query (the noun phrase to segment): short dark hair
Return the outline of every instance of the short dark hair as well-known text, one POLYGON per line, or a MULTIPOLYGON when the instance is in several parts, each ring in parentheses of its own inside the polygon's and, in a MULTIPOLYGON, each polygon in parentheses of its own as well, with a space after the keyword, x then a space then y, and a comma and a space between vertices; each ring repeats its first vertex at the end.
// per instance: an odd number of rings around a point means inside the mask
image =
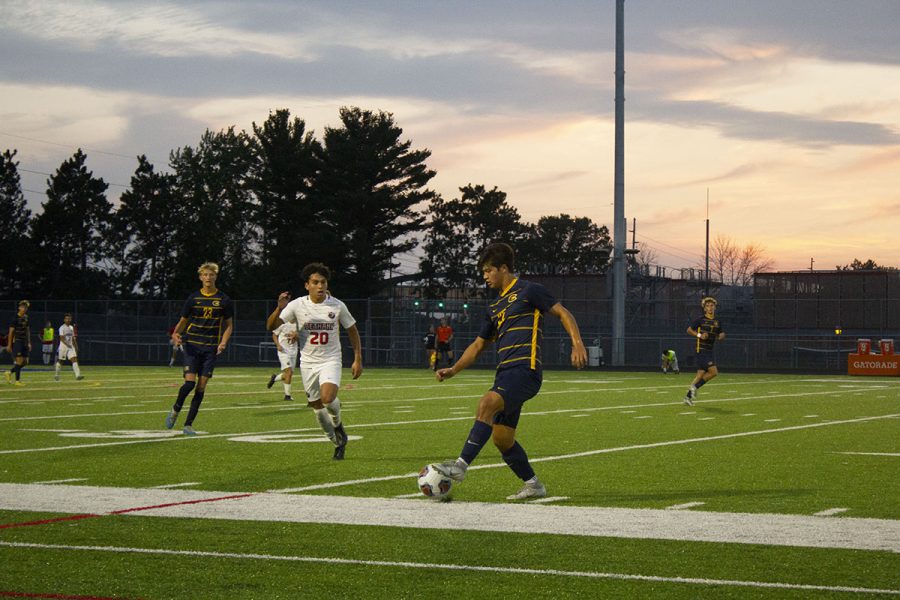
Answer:
POLYGON ((505 243, 497 242, 487 245, 481 252, 478 262, 478 268, 483 270, 485 266, 495 267, 499 269, 502 265, 506 265, 511 272, 515 267, 515 253, 512 247, 505 243))
POLYGON ((331 280, 331 273, 329 268, 324 264, 320 262, 314 262, 306 265, 301 272, 301 278, 304 283, 309 281, 310 277, 314 274, 318 274, 322 276, 327 280, 331 280))

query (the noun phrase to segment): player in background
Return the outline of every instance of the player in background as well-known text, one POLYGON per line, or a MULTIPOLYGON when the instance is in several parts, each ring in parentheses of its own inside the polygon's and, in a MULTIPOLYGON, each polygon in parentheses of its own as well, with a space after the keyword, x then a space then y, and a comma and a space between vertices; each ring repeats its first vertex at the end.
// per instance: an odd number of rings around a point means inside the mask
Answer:
POLYGON ((705 314, 694 321, 687 331, 690 336, 696 339, 696 355, 697 373, 683 400, 684 404, 692 406, 698 389, 718 375, 714 349, 716 341, 721 341, 725 339, 725 332, 720 322, 715 316, 717 301, 711 297, 706 297, 700 302, 705 314))
POLYGON ((169 367, 173 367, 178 357, 178 353, 183 353, 183 344, 176 344, 172 336, 175 330, 175 326, 168 328, 167 334, 171 348, 171 354, 169 363, 169 367))
POLYGON ((55 337, 55 332, 50 321, 47 320, 41 334, 43 364, 49 365, 53 357, 55 337))
POLYGON ((508 244, 492 243, 481 252, 478 265, 488 286, 499 292, 499 296, 490 303, 478 335, 452 367, 439 369, 436 373, 438 381, 444 381, 473 364, 490 341, 497 341, 498 362, 494 384, 480 399, 475 420, 458 459, 434 465, 439 472, 456 481, 463 481, 469 466, 490 438, 507 464, 525 484, 520 490, 507 498, 511 500, 544 497, 547 489, 538 479, 522 446, 514 439, 523 404, 539 392, 542 382, 541 348, 543 340, 542 321, 547 313, 559 319, 572 341, 571 364, 579 370, 587 364, 587 353, 574 317, 544 286, 517 278, 514 274, 514 251, 508 244))
POLYGON ((436 333, 437 337, 437 356, 435 365, 439 366, 441 359, 445 359, 448 367, 453 364, 454 357, 451 345, 453 340, 453 329, 448 323, 447 318, 441 318, 440 325, 437 329, 436 333))
POLYGON ((428 367, 433 370, 437 370, 436 357, 437 359, 436 350, 436 334, 434 325, 430 325, 428 331, 423 339, 428 367))
POLYGON ((224 351, 233 331, 233 305, 231 299, 215 286, 220 267, 216 263, 205 262, 197 270, 202 286, 200 290, 189 295, 183 306, 181 316, 173 331, 172 340, 176 346, 183 345, 184 363, 184 382, 179 391, 175 402, 165 421, 165 427, 172 430, 187 397, 196 386, 182 433, 192 436, 197 434, 192 426, 203 400, 208 380, 212 377, 217 357, 224 351))
POLYGON ((66 360, 70 361, 76 380, 81 380, 85 377, 81 374, 77 356, 77 333, 75 328, 72 324, 72 316, 69 312, 64 315, 64 322, 59 328, 59 342, 54 378, 56 381, 60 381, 60 373, 62 362, 66 360))
POLYGON ((669 370, 676 374, 680 373, 676 352, 672 349, 666 349, 661 356, 661 366, 663 374, 667 374, 669 370))
POLYGON ((272 332, 272 338, 277 350, 277 354, 281 368, 280 373, 272 374, 266 387, 271 389, 277 380, 282 380, 284 389, 284 401, 293 401, 291 386, 293 368, 296 364, 298 351, 297 337, 290 334, 297 331, 295 324, 283 323, 272 332))
POLYGON ((285 322, 297 328, 290 335, 298 339, 300 358, 300 371, 309 407, 313 409, 317 420, 326 435, 335 445, 333 459, 341 461, 344 457, 348 438, 341 419, 341 405, 338 396, 342 368, 339 326, 346 330, 354 352, 354 359, 350 369, 354 380, 362 374, 361 342, 356 322, 344 303, 328 294, 328 281, 331 276, 330 269, 322 263, 311 263, 304 267, 300 274, 309 295, 292 300, 286 291, 279 295, 276 308, 267 319, 267 329, 273 330, 285 322))
POLYGON ((6 372, 6 379, 8 383, 13 383, 13 375, 15 379, 15 385, 20 386, 26 385, 20 381, 21 371, 28 362, 31 350, 30 329, 28 311, 31 303, 27 300, 21 300, 17 306, 17 313, 10 323, 7 338, 7 350, 13 358, 13 366, 10 371, 6 372))

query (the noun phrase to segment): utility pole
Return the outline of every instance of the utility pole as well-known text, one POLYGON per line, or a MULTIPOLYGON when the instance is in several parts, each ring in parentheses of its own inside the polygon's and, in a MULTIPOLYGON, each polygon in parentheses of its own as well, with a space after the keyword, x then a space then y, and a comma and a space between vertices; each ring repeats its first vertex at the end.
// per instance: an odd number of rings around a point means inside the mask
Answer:
POLYGON ((636 218, 633 218, 633 224, 631 232, 632 234, 632 244, 631 248, 632 250, 636 250, 636 218))
POLYGON ((616 366, 623 366, 625 362, 625 294, 626 276, 625 263, 626 231, 627 227, 624 208, 624 0, 616 0, 616 43, 615 66, 615 136, 614 181, 614 231, 612 323, 611 365, 616 366))
POLYGON ((709 214, 709 188, 707 188, 707 207, 706 230, 705 268, 705 289, 704 296, 709 297, 710 276, 709 265, 709 229, 710 225, 709 214))
POLYGON ((810 260, 810 271, 813 272, 814 270, 813 266, 815 261, 814 262, 814 258, 811 257, 810 260))

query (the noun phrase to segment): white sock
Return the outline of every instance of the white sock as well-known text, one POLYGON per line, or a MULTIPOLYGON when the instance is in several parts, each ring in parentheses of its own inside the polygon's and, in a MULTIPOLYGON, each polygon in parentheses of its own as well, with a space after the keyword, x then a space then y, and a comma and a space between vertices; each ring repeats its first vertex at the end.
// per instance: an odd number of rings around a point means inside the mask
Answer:
POLYGON ((341 426, 341 419, 340 412, 341 404, 339 398, 335 397, 335 398, 330 404, 324 405, 333 418, 334 426, 341 426))
POLYGON ((58 376, 60 372, 61 363, 57 362, 55 364, 55 375, 58 376))
POLYGON ((78 377, 80 376, 80 369, 78 363, 72 363, 72 367, 77 378, 78 377))
POLYGON ((329 439, 336 444, 336 439, 333 422, 327 409, 323 408, 321 409, 313 409, 316 415, 317 420, 329 439))
POLYGON ((285 383, 283 384, 285 395, 287 396, 291 396, 291 383, 285 383))

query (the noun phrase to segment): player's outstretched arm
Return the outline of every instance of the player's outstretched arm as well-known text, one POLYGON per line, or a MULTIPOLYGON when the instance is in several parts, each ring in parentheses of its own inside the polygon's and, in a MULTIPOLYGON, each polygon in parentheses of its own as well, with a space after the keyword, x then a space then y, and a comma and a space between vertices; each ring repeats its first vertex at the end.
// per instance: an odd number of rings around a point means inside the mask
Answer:
POLYGON ((290 300, 290 292, 285 291, 278 295, 276 307, 268 317, 266 323, 266 327, 268 331, 272 331, 282 324, 284 324, 280 317, 281 313, 290 300))
POLYGON ((351 367, 351 372, 354 380, 361 376, 363 370, 362 365, 362 351, 361 339, 356 325, 355 324, 346 329, 354 352, 354 360, 351 367))
POLYGON ((561 303, 557 303, 550 309, 549 313, 560 319, 562 325, 570 337, 572 342, 571 362, 574 368, 580 369, 587 365, 587 352, 580 334, 577 322, 572 314, 561 303))
POLYGON ((474 341, 470 344, 452 367, 439 369, 435 373, 436 377, 438 381, 443 381, 452 377, 456 374, 472 365, 486 346, 488 341, 483 338, 477 336, 474 341))

